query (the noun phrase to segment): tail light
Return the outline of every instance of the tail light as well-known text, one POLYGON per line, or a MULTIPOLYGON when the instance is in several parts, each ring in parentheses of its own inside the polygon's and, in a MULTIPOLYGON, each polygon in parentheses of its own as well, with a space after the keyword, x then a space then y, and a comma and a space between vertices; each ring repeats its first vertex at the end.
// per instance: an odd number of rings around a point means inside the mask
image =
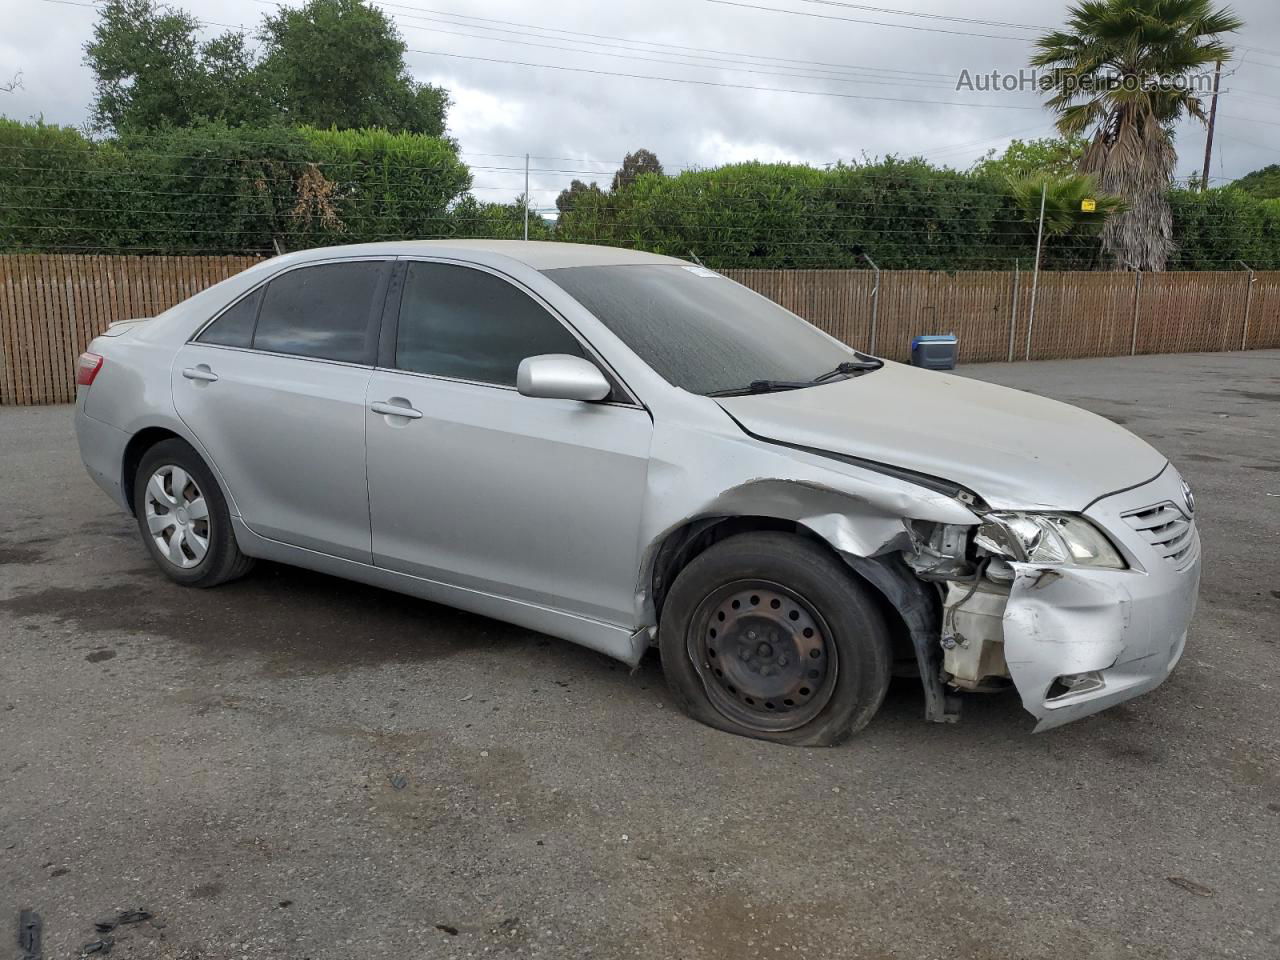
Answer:
POLYGON ((80 355, 77 364, 75 381, 78 386, 90 387, 103 366, 104 359, 101 355, 85 352, 80 355))

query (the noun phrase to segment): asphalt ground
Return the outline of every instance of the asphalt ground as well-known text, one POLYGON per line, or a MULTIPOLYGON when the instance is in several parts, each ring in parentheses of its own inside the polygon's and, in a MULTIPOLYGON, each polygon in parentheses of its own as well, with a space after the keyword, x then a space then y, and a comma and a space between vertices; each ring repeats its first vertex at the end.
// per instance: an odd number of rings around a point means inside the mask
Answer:
POLYGON ((596 654, 519 628, 301 570, 263 564, 245 580, 206 592, 174 586, 151 565, 133 524, 92 485, 78 461, 69 408, 0 408, 0 909, 0 942, 11 945, 20 907, 42 915, 45 958, 78 957, 99 919, 142 907, 153 918, 113 929, 113 958, 643 957, 648 958, 1280 958, 1280 351, 970 366, 963 373, 1074 402, 1124 424, 1167 453, 1196 489, 1206 561, 1199 608, 1184 662, 1160 690, 1093 718, 1036 737, 1015 696, 968 697, 961 724, 926 725, 917 684, 896 680, 883 711, 855 741, 831 750, 786 749, 714 732, 676 712, 652 657, 635 673, 596 654))

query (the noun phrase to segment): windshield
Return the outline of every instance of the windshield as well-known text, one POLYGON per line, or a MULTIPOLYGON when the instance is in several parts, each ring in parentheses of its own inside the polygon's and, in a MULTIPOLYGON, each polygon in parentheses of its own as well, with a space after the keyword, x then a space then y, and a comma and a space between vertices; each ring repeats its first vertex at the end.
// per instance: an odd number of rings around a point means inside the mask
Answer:
POLYGON ((792 313, 743 286, 702 267, 676 264, 634 264, 572 267, 547 270, 544 274, 574 297, 669 383, 700 395, 739 388, 761 380, 808 381, 827 372, 841 362, 854 359, 856 354, 792 313))

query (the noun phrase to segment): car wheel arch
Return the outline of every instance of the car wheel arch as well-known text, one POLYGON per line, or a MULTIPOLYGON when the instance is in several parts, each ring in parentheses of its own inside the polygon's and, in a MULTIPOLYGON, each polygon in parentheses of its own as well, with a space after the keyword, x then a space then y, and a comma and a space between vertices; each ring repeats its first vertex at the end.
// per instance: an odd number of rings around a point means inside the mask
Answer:
POLYGON ((902 574, 882 558, 857 558, 855 563, 826 539, 796 520, 764 515, 733 515, 691 518, 667 533, 653 551, 647 586, 647 604, 651 605, 653 622, 659 623, 663 603, 671 585, 682 570, 699 555, 715 543, 738 534, 771 531, 786 532, 819 545, 833 556, 841 560, 853 576, 871 588, 869 593, 876 601, 890 629, 896 658, 913 657, 910 623, 919 619, 919 610, 904 609, 899 606, 910 594, 906 591, 886 588, 902 574))
POLYGON ((236 505, 234 494, 218 466, 200 442, 186 430, 185 424, 166 422, 161 423, 151 422, 134 428, 121 459, 121 486, 131 514, 134 508, 133 499, 135 475, 146 452, 159 443, 172 439, 177 439, 188 445, 212 472, 233 516, 238 517, 239 511, 236 505))
POLYGON ((190 443, 185 437, 168 428, 156 426, 148 426, 139 430, 132 435, 127 443, 123 454, 121 472, 121 488, 130 511, 134 513, 134 486, 137 470, 146 452, 159 443, 171 439, 177 439, 190 443))

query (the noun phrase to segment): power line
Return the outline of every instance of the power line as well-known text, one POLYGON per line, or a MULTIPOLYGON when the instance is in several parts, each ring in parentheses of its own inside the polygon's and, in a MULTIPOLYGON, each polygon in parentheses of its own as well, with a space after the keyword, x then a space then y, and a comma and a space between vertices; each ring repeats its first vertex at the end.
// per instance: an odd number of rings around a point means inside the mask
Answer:
POLYGON ((500 64, 633 79, 651 80, 692 85, 848 99, 898 103, 910 103, 994 109, 1039 110, 1040 106, 1025 106, 1010 104, 972 103, 906 98, 900 98, 787 88, 768 87, 707 80, 627 73, 562 65, 535 63, 438 51, 423 50, 408 48, 406 52, 430 56, 437 56, 500 64))
POLYGON ((1027 42, 1030 38, 1024 37, 970 32, 939 27, 929 27, 920 25, 870 20, 852 17, 744 3, 737 0, 705 0, 708 2, 726 6, 822 19, 849 22, 919 31, 980 38, 1011 40, 1027 42))
MULTIPOLYGON (((589 50, 573 47, 542 43, 535 41, 486 36, 447 30, 436 27, 402 24, 410 29, 424 30, 430 33, 548 49, 602 57, 618 58, 676 66, 802 79, 861 84, 900 86, 905 84, 954 90, 953 83, 909 77, 879 80, 849 75, 842 76, 754 69, 750 67, 723 66, 724 61, 713 63, 700 63, 641 56, 635 53, 623 53, 589 50)), ((634 49, 618 44, 598 44, 623 50, 634 49)))
MULTIPOLYGON (((614 40, 691 52, 695 54, 719 54, 741 59, 763 60, 786 64, 797 64, 809 67, 829 67, 837 69, 871 71, 878 73, 897 73, 948 79, 951 74, 908 70, 873 65, 838 63, 751 53, 739 51, 700 47, 638 39, 615 35, 584 32, 450 12, 399 3, 379 2, 379 6, 447 16, 455 19, 472 20, 480 22, 501 24, 506 27, 519 27, 541 32, 556 33, 602 40, 614 40)), ((257 2, 274 5, 273 0, 257 0, 257 2)), ((416 17, 420 19, 431 19, 426 17, 416 17)))
POLYGON ((852 9, 869 12, 963 23, 1037 31, 1051 29, 1047 27, 1003 21, 970 18, 931 13, 910 11, 894 8, 879 7, 845 2, 838 0, 798 0, 801 2, 819 5, 852 9))

